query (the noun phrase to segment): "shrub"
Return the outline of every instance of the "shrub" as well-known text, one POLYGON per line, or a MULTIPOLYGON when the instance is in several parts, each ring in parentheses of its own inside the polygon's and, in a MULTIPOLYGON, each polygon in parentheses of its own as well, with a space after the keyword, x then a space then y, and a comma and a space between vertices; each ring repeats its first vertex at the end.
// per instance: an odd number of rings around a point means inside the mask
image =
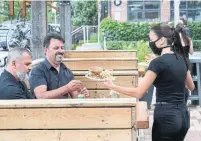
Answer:
MULTIPOLYGON (((108 18, 105 19, 101 21, 101 30, 106 38, 107 41, 139 41, 141 40, 148 41, 148 34, 151 27, 158 23, 148 22, 150 23, 144 22, 146 23, 140 22, 118 22, 108 18)), ((193 40, 200 40, 201 38, 201 22, 190 22, 192 23, 188 23, 188 26, 192 35, 193 40)), ((174 25, 174 23, 171 23, 171 25, 174 25)))
POLYGON ((193 40, 193 46, 195 51, 201 51, 201 40, 193 40))
POLYGON ((97 43, 98 41, 98 34, 96 33, 94 33, 90 35, 88 42, 91 43, 97 43))
POLYGON ((145 61, 145 57, 146 55, 151 53, 151 49, 148 46, 148 42, 146 42, 142 40, 140 41, 136 41, 138 42, 132 41, 108 41, 107 44, 107 49, 110 50, 137 50, 138 61, 140 62, 144 62, 145 61))

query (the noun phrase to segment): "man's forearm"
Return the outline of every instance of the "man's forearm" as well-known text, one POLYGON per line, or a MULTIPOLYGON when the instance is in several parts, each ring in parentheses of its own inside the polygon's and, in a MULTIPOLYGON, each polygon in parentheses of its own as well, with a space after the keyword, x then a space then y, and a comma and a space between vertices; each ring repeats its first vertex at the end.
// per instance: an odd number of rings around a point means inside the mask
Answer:
POLYGON ((57 89, 43 92, 38 92, 38 94, 36 93, 37 100, 38 99, 55 99, 60 98, 60 97, 69 93, 66 86, 63 86, 57 89))
POLYGON ((77 92, 79 91, 74 91, 70 93, 70 94, 72 98, 77 98, 79 93, 77 92))

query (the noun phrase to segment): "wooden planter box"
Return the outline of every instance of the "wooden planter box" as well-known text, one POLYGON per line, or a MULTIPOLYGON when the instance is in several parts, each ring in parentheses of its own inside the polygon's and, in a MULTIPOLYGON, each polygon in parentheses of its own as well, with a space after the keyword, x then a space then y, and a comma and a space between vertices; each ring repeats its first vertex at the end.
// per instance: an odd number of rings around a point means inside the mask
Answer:
MULTIPOLYGON (((121 86, 130 87, 136 87, 138 84, 138 60, 137 55, 136 57, 137 52, 133 50, 129 50, 127 51, 123 50, 91 51, 77 51, 67 50, 65 54, 65 58, 63 59, 63 63, 72 71, 74 75, 76 80, 80 80, 82 81, 84 86, 89 90, 90 94, 90 98, 105 98, 109 97, 110 90, 103 85, 103 82, 97 82, 89 79, 85 77, 85 74, 87 74, 90 67, 93 66, 98 66, 102 67, 106 69, 112 69, 114 77, 116 77, 115 84, 117 84, 121 86)), ((45 59, 38 59, 33 61, 33 67, 45 59)), ((125 96, 127 95, 120 94, 120 98, 128 98, 131 96, 125 96)), ((27 84, 29 88, 29 84, 27 83, 27 84)))
POLYGON ((136 131, 140 128, 148 128, 149 125, 146 104, 146 102, 142 102, 136 103, 136 99, 129 98, 118 98, 114 99, 70 99, 48 100, 0 100, 0 141, 69 141, 136 141, 137 133, 136 131))

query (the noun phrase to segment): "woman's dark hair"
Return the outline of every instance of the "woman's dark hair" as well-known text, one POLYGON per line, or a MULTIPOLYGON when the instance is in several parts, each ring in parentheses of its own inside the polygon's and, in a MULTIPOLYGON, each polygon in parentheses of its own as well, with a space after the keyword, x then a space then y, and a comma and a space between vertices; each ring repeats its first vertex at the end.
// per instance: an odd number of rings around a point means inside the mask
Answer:
POLYGON ((181 35, 181 36, 184 42, 185 46, 189 46, 190 45, 190 41, 188 37, 185 29, 184 28, 184 24, 180 23, 179 22, 176 26, 176 31, 182 34, 181 35))
POLYGON ((180 37, 179 33, 175 28, 171 28, 169 25, 165 24, 158 24, 154 26, 151 28, 151 32, 152 31, 159 37, 157 38, 165 37, 167 40, 167 44, 171 46, 172 51, 176 53, 177 54, 182 55, 185 61, 187 68, 188 70, 188 66, 186 56, 184 50, 182 46, 180 37))
POLYGON ((53 33, 48 33, 44 39, 43 46, 43 47, 48 48, 50 44, 50 40, 52 39, 56 39, 62 41, 64 43, 65 43, 65 39, 59 34, 55 32, 51 32, 53 33))

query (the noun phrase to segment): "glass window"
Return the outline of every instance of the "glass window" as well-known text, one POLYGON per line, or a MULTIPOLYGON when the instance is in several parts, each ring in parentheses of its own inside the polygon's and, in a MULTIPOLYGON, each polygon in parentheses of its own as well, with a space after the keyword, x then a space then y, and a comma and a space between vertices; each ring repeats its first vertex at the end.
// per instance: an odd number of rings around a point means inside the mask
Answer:
POLYGON ((180 4, 180 9, 186 9, 186 3, 188 2, 184 1, 181 1, 180 4))
POLYGON ((189 21, 201 21, 201 11, 199 10, 200 11, 196 10, 188 10, 188 15, 187 13, 189 21))
POLYGON ((170 1, 171 10, 172 9, 174 9, 174 1, 170 1))
POLYGON ((186 16, 187 16, 187 11, 186 10, 182 10, 182 12, 180 9, 180 15, 181 17, 186 16))
POLYGON ((159 17, 159 13, 161 12, 157 11, 145 11, 145 19, 148 21, 159 21, 160 20, 159 17))
POLYGON ((197 7, 196 2, 194 1, 188 1, 187 4, 189 9, 192 9, 197 7))
POLYGON ((159 21, 160 19, 160 0, 152 0, 154 1, 146 0, 135 0, 131 1, 128 1, 128 20, 131 21, 159 21))
POLYGON ((108 2, 106 1, 101 1, 101 8, 102 6, 101 11, 101 20, 108 16, 108 2))
MULTIPOLYGON (((180 3, 180 15, 181 17, 186 16, 188 19, 188 21, 201 21, 201 1, 197 0, 188 1, 186 0, 187 1, 182 0, 180 3)), ((171 1, 171 11, 170 9, 171 15, 171 19, 173 22, 174 18, 174 1, 171 1)))
POLYGON ((143 2, 141 1, 128 1, 128 5, 129 7, 133 7, 135 9, 139 9, 143 10, 143 2))
POLYGON ((147 1, 145 3, 145 9, 159 9, 160 7, 160 3, 159 2, 147 1))
POLYGON ((140 21, 142 20, 142 11, 138 11, 132 12, 135 11, 131 9, 129 14, 130 16, 128 18, 129 22, 130 21, 134 19, 140 21))

